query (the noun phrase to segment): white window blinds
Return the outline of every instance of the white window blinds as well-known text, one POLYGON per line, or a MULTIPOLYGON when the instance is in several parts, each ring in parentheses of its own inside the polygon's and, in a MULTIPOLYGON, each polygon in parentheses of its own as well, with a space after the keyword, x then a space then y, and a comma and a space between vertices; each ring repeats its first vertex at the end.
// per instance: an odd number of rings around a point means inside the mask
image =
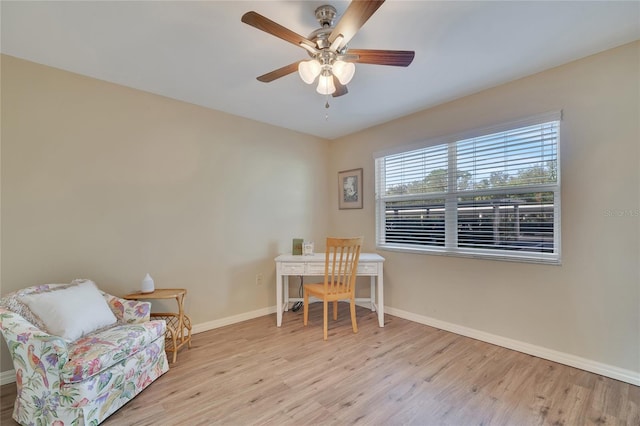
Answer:
POLYGON ((559 205, 560 196, 558 146, 560 121, 557 113, 551 121, 547 115, 542 122, 517 123, 507 130, 456 140, 452 142, 392 153, 376 157, 377 243, 379 248, 436 253, 558 263, 560 259, 559 205))

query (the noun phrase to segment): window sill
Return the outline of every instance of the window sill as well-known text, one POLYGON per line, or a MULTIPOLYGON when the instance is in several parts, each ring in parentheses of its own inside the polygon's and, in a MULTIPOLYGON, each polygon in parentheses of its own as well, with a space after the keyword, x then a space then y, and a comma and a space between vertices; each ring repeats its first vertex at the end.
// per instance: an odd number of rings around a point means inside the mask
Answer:
POLYGON ((533 256, 532 255, 516 254, 502 251, 498 252, 483 250, 471 250, 449 251, 445 249, 416 247, 390 244, 377 244, 377 250, 395 252, 429 255, 445 256, 477 259, 482 260, 504 261, 541 264, 560 266, 562 265, 560 257, 552 254, 544 254, 533 256))

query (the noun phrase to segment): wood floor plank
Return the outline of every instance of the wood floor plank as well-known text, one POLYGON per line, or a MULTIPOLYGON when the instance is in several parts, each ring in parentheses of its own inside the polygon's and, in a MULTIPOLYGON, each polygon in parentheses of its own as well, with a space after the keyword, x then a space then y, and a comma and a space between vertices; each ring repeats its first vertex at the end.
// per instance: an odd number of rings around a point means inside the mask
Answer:
MULTIPOLYGON (((193 349, 182 349, 170 371, 105 421, 103 425, 347 425, 519 425, 640 425, 640 388, 635 386, 472 339, 387 315, 384 328, 378 327, 376 314, 359 306, 357 310, 359 333, 352 333, 348 306, 341 304, 337 321, 329 320, 329 341, 322 340, 322 304, 311 304, 309 326, 302 326, 302 312, 285 312, 281 329, 275 326, 275 314, 193 335, 193 349)), ((16 425, 11 418, 16 384, 1 386, 0 421, 1 425, 16 425)))

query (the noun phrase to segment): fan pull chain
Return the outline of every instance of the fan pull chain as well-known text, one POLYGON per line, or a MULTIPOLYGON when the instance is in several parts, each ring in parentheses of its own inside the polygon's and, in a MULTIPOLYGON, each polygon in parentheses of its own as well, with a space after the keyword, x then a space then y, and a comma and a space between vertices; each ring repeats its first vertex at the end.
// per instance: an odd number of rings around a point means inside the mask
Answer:
MULTIPOLYGON (((326 98, 325 109, 329 110, 328 109, 330 108, 329 99, 329 95, 326 95, 326 98)), ((328 111, 325 114, 325 121, 328 121, 329 118, 328 111)))

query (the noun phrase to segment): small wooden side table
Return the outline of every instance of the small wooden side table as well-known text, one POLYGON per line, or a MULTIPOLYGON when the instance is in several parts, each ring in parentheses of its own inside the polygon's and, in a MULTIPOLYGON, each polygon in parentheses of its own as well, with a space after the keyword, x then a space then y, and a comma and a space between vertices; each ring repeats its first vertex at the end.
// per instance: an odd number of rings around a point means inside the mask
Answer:
POLYGON ((184 299, 188 290, 178 288, 168 289, 156 288, 153 292, 147 293, 137 292, 126 295, 122 298, 132 300, 159 299, 176 299, 178 307, 178 313, 151 313, 150 316, 157 319, 165 319, 167 326, 167 331, 165 343, 165 351, 174 353, 172 363, 176 362, 178 350, 186 344, 190 350, 191 346, 191 320, 184 312, 184 299))

